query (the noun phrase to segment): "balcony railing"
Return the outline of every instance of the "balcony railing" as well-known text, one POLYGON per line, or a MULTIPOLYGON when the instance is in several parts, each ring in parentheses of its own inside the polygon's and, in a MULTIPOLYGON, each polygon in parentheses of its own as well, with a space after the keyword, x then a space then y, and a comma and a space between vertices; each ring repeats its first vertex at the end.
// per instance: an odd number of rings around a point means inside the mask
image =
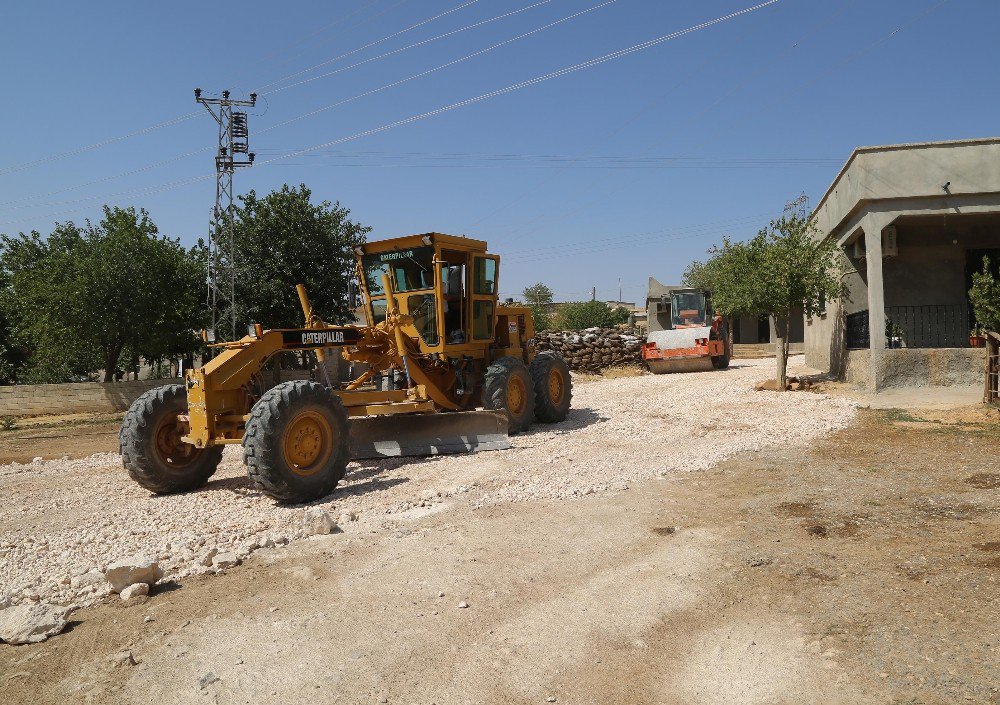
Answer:
MULTIPOLYGON (((895 306, 886 308, 886 347, 925 348, 969 348, 970 321, 968 307, 964 305, 924 305, 920 306, 895 306)), ((848 349, 867 349, 870 343, 868 310, 845 316, 845 342, 848 349)))

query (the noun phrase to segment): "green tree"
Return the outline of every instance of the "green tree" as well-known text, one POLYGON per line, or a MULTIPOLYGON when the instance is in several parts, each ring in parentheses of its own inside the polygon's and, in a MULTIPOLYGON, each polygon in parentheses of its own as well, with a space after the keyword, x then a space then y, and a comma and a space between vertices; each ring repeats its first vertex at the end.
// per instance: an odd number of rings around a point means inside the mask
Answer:
POLYGON ((587 301, 585 302, 572 302, 562 305, 558 313, 558 322, 561 329, 568 330, 577 330, 594 327, 613 327, 617 321, 614 311, 605 302, 595 301, 587 301))
POLYGON ((994 275, 995 270, 988 257, 984 257, 982 271, 973 273, 972 278, 973 284, 968 293, 977 326, 995 332, 1000 332, 1000 279, 994 275))
POLYGON ((296 284, 305 284, 316 312, 329 322, 346 322, 352 318, 348 297, 348 283, 354 275, 354 247, 363 243, 370 229, 348 219, 349 209, 325 201, 313 204, 311 191, 303 184, 296 189, 286 185, 259 199, 254 190, 241 197, 234 221, 234 234, 238 259, 236 294, 241 330, 249 323, 260 323, 269 328, 302 326, 303 316, 295 289, 296 284))
POLYGON ((538 282, 525 288, 522 293, 525 303, 531 311, 536 331, 550 329, 553 324, 553 318, 549 312, 549 307, 553 301, 554 295, 552 289, 542 282, 538 282))
POLYGON ((531 312, 534 327, 536 331, 547 330, 552 327, 552 318, 544 306, 536 305, 530 305, 529 308, 531 312))
POLYGON ((36 232, 15 237, 0 236, 0 267, 9 281, 9 292, 15 333, 25 339, 30 355, 22 374, 23 381, 55 382, 81 378, 103 367, 105 381, 112 381, 126 349, 131 350, 127 363, 140 356, 151 360, 193 351, 199 344, 193 330, 203 325, 204 262, 197 249, 189 251, 174 240, 161 236, 145 210, 104 207, 104 218, 95 226, 88 221, 83 229, 70 222, 59 224, 46 239, 36 232))
POLYGON ((814 224, 807 218, 794 215, 773 221, 748 242, 733 242, 726 238, 722 246, 711 249, 710 269, 714 286, 713 303, 717 311, 727 316, 739 313, 771 316, 779 341, 776 351, 778 388, 783 391, 787 383, 788 329, 792 309, 801 304, 808 315, 817 310, 827 301, 840 295, 842 286, 838 271, 837 249, 832 241, 817 243, 814 224))
POLYGON ((525 288, 522 293, 525 301, 528 306, 545 306, 551 304, 553 301, 554 294, 552 289, 542 282, 539 282, 525 288))
POLYGON ((688 287, 701 289, 710 292, 714 291, 714 279, 715 275, 713 271, 715 260, 710 259, 707 261, 694 261, 689 264, 682 275, 682 285, 688 287))

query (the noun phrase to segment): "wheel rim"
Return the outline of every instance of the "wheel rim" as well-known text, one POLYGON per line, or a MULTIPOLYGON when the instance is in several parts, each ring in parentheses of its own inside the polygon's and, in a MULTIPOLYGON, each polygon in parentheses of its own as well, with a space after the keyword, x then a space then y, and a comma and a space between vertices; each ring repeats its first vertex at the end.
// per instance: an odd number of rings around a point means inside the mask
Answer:
POLYGON ((513 376, 509 380, 507 388, 507 406, 508 410, 512 415, 517 416, 521 415, 524 411, 527 397, 524 382, 519 377, 513 376))
POLYGON ((283 447, 286 462, 293 473, 302 476, 311 476, 324 467, 332 449, 333 430, 327 419, 321 414, 315 411, 304 411, 292 419, 288 425, 284 438, 283 447))
POLYGON ((198 450, 192 445, 181 441, 182 434, 176 414, 169 414, 163 418, 156 428, 155 437, 156 451, 163 462, 170 468, 179 470, 187 467, 197 458, 198 450))
POLYGON ((565 390, 565 384, 562 372, 557 368, 552 368, 549 373, 547 382, 549 397, 553 404, 558 405, 562 403, 565 390))

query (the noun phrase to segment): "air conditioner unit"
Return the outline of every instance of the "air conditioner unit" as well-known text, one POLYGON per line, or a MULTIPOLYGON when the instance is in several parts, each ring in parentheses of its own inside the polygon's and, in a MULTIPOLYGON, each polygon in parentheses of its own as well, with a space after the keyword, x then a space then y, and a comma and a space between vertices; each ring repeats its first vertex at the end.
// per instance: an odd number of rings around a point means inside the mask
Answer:
POLYGON ((882 257, 893 257, 898 255, 897 231, 896 226, 889 225, 882 232, 882 257))
POLYGON ((862 259, 866 257, 866 248, 864 235, 862 235, 853 241, 853 256, 857 259, 862 259))

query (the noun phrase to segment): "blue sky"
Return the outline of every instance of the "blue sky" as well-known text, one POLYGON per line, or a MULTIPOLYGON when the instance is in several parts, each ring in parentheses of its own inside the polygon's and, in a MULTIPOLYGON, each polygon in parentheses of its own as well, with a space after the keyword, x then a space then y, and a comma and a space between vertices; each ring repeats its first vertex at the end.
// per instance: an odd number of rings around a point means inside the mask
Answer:
POLYGON ((259 166, 236 173, 237 193, 305 182, 318 198, 339 201, 378 238, 433 230, 482 238, 503 257, 502 290, 512 296, 539 279, 553 286, 559 299, 618 297, 619 278, 626 301, 643 298, 648 275, 669 283, 724 234, 746 238, 803 191, 816 202, 855 146, 997 135, 996 28, 1000 23, 1000 3, 990 0, 785 0, 625 56, 375 134, 347 138, 750 8, 760 0, 614 0, 364 0, 243 2, 8 3, 0 33, 5 96, 0 164, 0 232, 51 231, 54 221, 97 219, 103 203, 144 206, 164 233, 191 243, 204 234, 214 197, 214 122, 193 99, 192 88, 263 94, 249 120, 259 166), (457 60, 454 65, 286 124, 281 123, 457 60), (509 13, 513 14, 383 58, 377 56, 509 13), (117 138, 176 118, 176 122, 123 140, 117 138), (466 56, 529 32, 533 34, 464 60, 466 56), (328 76, 282 90, 276 88, 336 71, 328 76))

